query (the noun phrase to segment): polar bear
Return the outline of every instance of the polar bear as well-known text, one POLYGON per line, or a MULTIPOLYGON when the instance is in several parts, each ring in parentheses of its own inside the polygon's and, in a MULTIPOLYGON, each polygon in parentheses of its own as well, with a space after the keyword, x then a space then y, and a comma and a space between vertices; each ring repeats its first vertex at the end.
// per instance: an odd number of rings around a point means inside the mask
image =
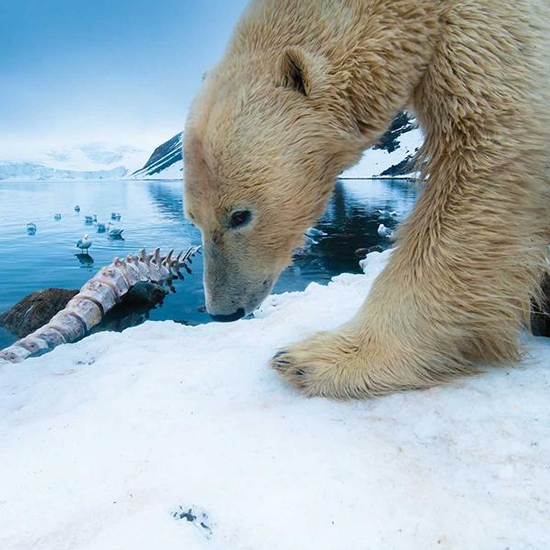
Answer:
POLYGON ((399 109, 413 109, 426 135, 421 160, 424 189, 413 212, 399 230, 396 249, 356 316, 336 331, 316 334, 279 352, 271 362, 283 377, 306 394, 340 398, 361 398, 408 389, 429 387, 477 370, 480 365, 506 363, 519 359, 519 335, 547 264, 547 245, 550 241, 550 105, 548 59, 550 12, 548 0, 253 0, 240 20, 223 59, 207 76, 191 108, 185 130, 185 215, 203 231, 206 307, 214 317, 227 321, 249 313, 266 297, 308 227, 321 215, 339 174, 358 161, 363 151, 377 141, 399 109))

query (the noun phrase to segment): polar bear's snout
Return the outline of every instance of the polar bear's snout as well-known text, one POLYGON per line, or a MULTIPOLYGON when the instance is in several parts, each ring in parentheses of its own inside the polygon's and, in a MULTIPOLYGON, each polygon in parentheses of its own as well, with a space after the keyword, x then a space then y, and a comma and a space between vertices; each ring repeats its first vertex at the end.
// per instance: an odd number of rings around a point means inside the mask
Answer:
POLYGON ((211 245, 205 242, 204 251, 204 283, 206 307, 207 311, 215 321, 234 321, 247 315, 257 308, 270 292, 274 282, 274 277, 270 274, 265 274, 263 270, 251 269, 247 262, 243 262, 240 257, 228 257, 213 249, 211 245))

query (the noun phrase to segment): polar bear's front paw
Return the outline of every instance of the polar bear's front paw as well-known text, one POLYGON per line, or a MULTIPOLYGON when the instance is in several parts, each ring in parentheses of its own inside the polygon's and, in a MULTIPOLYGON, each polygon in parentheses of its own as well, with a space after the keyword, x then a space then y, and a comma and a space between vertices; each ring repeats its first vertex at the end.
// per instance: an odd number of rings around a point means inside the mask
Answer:
POLYGON ((366 396, 366 388, 361 386, 362 377, 361 372, 365 367, 360 360, 359 348, 353 339, 336 333, 324 332, 282 350, 273 357, 271 364, 290 384, 309 396, 321 396, 341 399, 366 396))

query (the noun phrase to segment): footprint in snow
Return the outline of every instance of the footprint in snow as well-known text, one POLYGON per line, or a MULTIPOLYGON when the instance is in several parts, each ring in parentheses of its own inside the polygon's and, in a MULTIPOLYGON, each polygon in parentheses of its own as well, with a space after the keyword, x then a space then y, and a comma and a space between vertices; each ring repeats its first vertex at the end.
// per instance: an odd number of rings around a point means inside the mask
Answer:
POLYGON ((172 515, 176 521, 186 521, 193 524, 201 533, 204 536, 208 539, 210 539, 212 535, 212 528, 207 513, 196 507, 187 508, 187 507, 178 506, 178 509, 172 513, 172 515))

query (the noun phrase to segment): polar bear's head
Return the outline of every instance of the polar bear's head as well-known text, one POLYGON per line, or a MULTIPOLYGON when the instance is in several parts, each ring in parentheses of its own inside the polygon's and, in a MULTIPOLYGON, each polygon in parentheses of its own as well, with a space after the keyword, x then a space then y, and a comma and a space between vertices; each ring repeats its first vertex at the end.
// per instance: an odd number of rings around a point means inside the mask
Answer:
POLYGON ((206 307, 210 314, 223 320, 229 320, 250 313, 268 294, 281 272, 291 260, 292 251, 301 245, 303 233, 321 214, 341 170, 357 161, 361 151, 361 135, 350 131, 349 109, 339 83, 324 60, 294 47, 274 58, 249 56, 245 58, 227 59, 206 76, 204 84, 193 105, 186 125, 184 151, 185 175, 185 215, 202 231, 205 268, 206 307))

